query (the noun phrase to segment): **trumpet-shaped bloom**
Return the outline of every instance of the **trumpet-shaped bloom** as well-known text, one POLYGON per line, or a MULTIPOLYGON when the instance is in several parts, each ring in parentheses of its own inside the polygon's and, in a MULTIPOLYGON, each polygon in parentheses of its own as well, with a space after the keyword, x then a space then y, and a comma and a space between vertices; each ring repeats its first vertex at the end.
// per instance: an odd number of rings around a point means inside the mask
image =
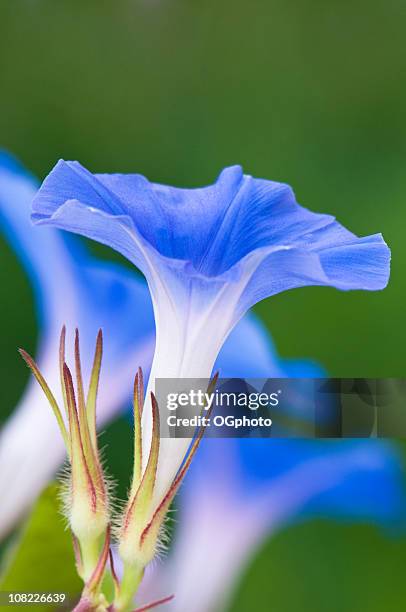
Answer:
MULTIPOLYGON (((275 440, 226 438, 204 440, 181 492, 174 547, 163 565, 150 569, 143 590, 143 598, 159 597, 170 589, 177 595, 168 608, 177 612, 192 609, 196 612, 208 612, 224 610, 240 577, 266 538, 292 523, 318 517, 369 522, 386 526, 405 526, 406 504, 401 455, 393 444, 378 440, 350 441, 275 440)), ((228 348, 244 346, 244 351, 235 352, 231 362, 227 357, 227 351, 223 349, 224 360, 220 357, 218 365, 224 369, 226 376, 241 376, 250 363, 255 363, 260 376, 320 376, 321 372, 314 365, 304 362, 290 362, 279 360, 266 332, 257 321, 245 319, 239 333, 230 335, 228 348)))
MULTIPOLYGON (((30 205, 37 188, 37 181, 7 154, 0 154, 0 229, 17 254, 32 282, 40 323, 37 353, 38 364, 59 402, 59 372, 55 359, 61 327, 65 324, 72 335, 75 326, 80 329, 85 380, 90 376, 85 367, 92 361, 94 343, 99 327, 103 327, 105 332, 105 345, 99 405, 99 426, 106 422, 129 401, 135 371, 139 365, 148 373, 151 364, 155 337, 152 307, 147 287, 129 271, 120 266, 96 260, 73 237, 53 229, 32 227, 29 218, 30 205)), ((7 531, 27 508, 59 466, 64 457, 64 449, 54 421, 39 387, 31 379, 18 405, 0 433, 0 495, 3 500, 0 509, 0 535, 7 531)), ((254 332, 255 322, 251 316, 237 326, 224 346, 218 365, 224 373, 231 371, 248 375, 271 373, 280 376, 280 369, 267 354, 267 349, 254 332), (251 330, 249 339, 256 351, 258 367, 242 359, 246 353, 241 350, 247 334, 251 330), (237 358, 238 368, 232 367, 237 358)), ((67 360, 74 361, 68 349, 74 342, 67 342, 67 360)))
MULTIPOLYGON (((99 327, 105 328, 104 364, 99 402, 100 426, 129 400, 135 370, 140 365, 148 371, 152 358, 154 343, 154 322, 148 289, 134 274, 122 267, 95 260, 71 237, 55 230, 33 227, 30 221, 30 204, 38 186, 36 180, 26 172, 9 155, 1 154, 0 159, 0 227, 15 250, 31 278, 40 317, 40 329, 37 353, 37 361, 58 398, 59 380, 58 364, 54 358, 58 353, 58 336, 64 323, 72 335, 76 326, 81 330, 84 364, 91 364, 95 341, 99 327)), ((61 463, 64 456, 63 444, 40 388, 31 380, 14 412, 0 433, 0 496, 2 500, 0 511, 0 534, 4 533, 18 518, 36 496, 61 463)), ((84 370, 84 375, 87 380, 90 372, 84 370)))
MULTIPOLYGON (((218 354, 230 331, 245 312, 258 301, 285 290, 308 285, 328 285, 342 290, 357 289, 375 290, 385 288, 389 273, 389 250, 380 234, 358 238, 328 215, 316 214, 298 205, 290 186, 245 175, 239 166, 226 168, 212 186, 194 189, 180 189, 152 183, 140 175, 92 174, 77 162, 59 161, 45 180, 33 202, 32 217, 35 222, 69 230, 111 246, 133 262, 146 276, 153 301, 157 337, 149 390, 153 389, 155 377, 180 378, 209 377, 218 354)), ((162 444, 157 476, 158 490, 163 495, 183 461, 188 440, 167 440, 162 444)))

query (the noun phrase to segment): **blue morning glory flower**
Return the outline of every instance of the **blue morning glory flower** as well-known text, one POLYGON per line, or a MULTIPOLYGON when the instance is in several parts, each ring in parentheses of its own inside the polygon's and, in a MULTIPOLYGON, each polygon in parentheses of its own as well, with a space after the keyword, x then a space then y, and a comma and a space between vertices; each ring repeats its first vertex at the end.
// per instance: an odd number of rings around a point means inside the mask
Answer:
MULTIPOLYGON (((288 289, 309 285, 325 285, 344 290, 356 289, 375 290, 384 288, 388 281, 390 252, 380 234, 359 238, 339 224, 332 216, 312 213, 298 204, 289 185, 245 176, 239 166, 227 167, 212 186, 194 189, 182 189, 151 183, 142 175, 92 174, 77 162, 66 162, 61 160, 46 178, 33 202, 32 215, 34 222, 75 232, 110 246, 132 261, 145 275, 151 292, 156 326, 156 345, 147 398, 157 377, 174 378, 209 377, 221 347, 236 323, 249 308, 262 299, 288 289)), ((184 458, 188 441, 168 439, 162 441, 157 477, 157 498, 166 491, 184 458)), ((143 417, 145 434, 145 458, 150 444, 150 411, 146 410, 143 417)))
MULTIPOLYGON (((86 366, 91 363, 96 335, 99 327, 104 327, 105 343, 99 405, 100 426, 104 424, 121 408, 128 407, 134 373, 140 364, 148 374, 155 342, 155 331, 151 301, 147 287, 130 271, 121 266, 96 260, 74 237, 54 229, 33 227, 29 220, 30 205, 39 183, 11 155, 0 153, 0 229, 17 254, 31 280, 34 291, 39 321, 37 360, 56 397, 60 388, 55 360, 60 330, 64 323, 72 334, 76 326, 80 329, 84 371, 87 378, 86 366)), ((0 434, 0 495, 3 499, 0 511, 0 534, 7 530, 34 499, 63 460, 64 450, 53 419, 37 385, 31 379, 21 400, 0 434)), ((230 372, 250 375, 252 364, 244 359, 243 345, 249 341, 257 357, 256 375, 270 373, 278 377, 282 372, 258 333, 256 318, 251 315, 242 320, 232 332, 222 352, 217 366, 226 374, 230 372)), ((67 342, 67 352, 72 344, 67 342)))

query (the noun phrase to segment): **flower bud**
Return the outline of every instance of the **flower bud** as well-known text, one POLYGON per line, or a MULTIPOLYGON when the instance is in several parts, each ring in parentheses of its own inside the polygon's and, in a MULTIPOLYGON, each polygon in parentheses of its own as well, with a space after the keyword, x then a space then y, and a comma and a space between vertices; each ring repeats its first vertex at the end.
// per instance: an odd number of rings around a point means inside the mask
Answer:
POLYGON ((64 326, 61 335, 60 342, 59 361, 63 400, 68 424, 67 428, 58 404, 34 361, 25 351, 19 351, 41 386, 54 412, 64 440, 71 468, 69 479, 64 498, 67 518, 73 534, 78 543, 78 570, 85 582, 88 580, 97 564, 105 540, 110 518, 106 480, 103 473, 97 442, 95 411, 102 352, 102 335, 100 330, 98 335, 93 366, 87 399, 85 399, 82 376, 79 346, 79 334, 77 330, 75 336, 75 354, 76 392, 71 372, 65 361, 65 341, 66 331, 64 326))

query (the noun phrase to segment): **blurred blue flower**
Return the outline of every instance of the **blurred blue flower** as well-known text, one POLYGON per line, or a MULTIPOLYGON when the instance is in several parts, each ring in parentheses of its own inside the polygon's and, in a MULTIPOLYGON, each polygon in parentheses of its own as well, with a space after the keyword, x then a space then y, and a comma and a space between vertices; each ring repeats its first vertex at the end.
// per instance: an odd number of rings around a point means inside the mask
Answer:
MULTIPOLYGON (((155 378, 182 378, 209 377, 222 345, 236 323, 249 308, 262 299, 288 289, 309 285, 329 285, 343 290, 356 289, 377 290, 386 286, 389 275, 390 252, 380 234, 359 238, 342 226, 331 216, 313 213, 298 205, 290 186, 245 175, 239 166, 226 168, 213 185, 204 188, 182 189, 151 183, 142 175, 92 174, 79 163, 60 160, 46 178, 33 202, 32 217, 33 221, 78 233, 111 246, 133 262, 146 276, 153 301, 157 339, 148 392, 154 389, 155 378)), ((183 460, 189 440, 162 440, 156 483, 157 497, 165 493, 183 460)), ((150 410, 145 410, 143 417, 145 450, 144 457, 148 457, 151 425, 150 410)))
MULTIPOLYGON (((192 609, 196 612, 227 609, 227 605, 239 578, 266 538, 289 524, 317 517, 368 522, 393 528, 405 526, 406 503, 402 456, 394 444, 381 440, 345 440, 221 439, 208 439, 202 443, 180 494, 179 513, 173 548, 164 564, 148 571, 144 588, 144 598, 159 597, 170 589, 177 595, 169 608, 178 612, 192 609)), ((242 376, 249 363, 255 363, 260 376, 290 377, 292 370, 295 376, 320 376, 320 370, 313 364, 280 360, 264 327, 252 318, 246 320, 234 340, 230 335, 230 348, 244 345, 244 350, 234 354, 230 363, 227 350, 220 356, 217 365, 230 376, 242 376)))

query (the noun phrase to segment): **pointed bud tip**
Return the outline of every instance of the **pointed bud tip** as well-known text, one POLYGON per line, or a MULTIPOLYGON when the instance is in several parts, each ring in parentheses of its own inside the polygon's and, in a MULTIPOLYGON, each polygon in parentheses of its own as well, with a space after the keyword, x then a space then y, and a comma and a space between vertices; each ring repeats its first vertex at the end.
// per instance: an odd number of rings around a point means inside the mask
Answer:
POLYGON ((103 332, 101 328, 100 327, 97 334, 96 343, 96 353, 101 353, 103 349, 103 332))
POLYGON ((18 352, 23 359, 30 368, 32 368, 36 366, 35 362, 33 358, 29 353, 22 348, 18 348, 18 352))
POLYGON ((64 374, 71 375, 70 369, 69 368, 66 362, 64 362, 63 365, 63 370, 64 374))
POLYGON ((70 370, 66 362, 64 362, 62 368, 63 366, 63 375, 65 383, 66 387, 67 385, 67 390, 71 390, 73 394, 74 389, 73 382, 73 378, 70 370))
POLYGON ((99 328, 97 335, 96 344, 98 344, 102 343, 103 339, 103 333, 102 328, 99 328))

